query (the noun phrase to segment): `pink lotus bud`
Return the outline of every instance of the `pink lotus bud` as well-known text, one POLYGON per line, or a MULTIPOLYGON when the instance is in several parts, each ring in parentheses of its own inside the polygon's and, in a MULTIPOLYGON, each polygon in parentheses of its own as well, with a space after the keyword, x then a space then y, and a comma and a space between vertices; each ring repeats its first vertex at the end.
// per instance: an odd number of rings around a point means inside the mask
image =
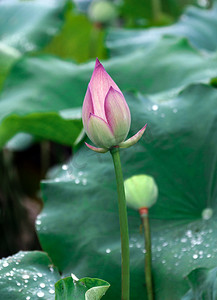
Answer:
POLYGON ((97 58, 95 66, 90 82, 88 86, 83 105, 82 112, 82 118, 85 131, 90 139, 99 149, 86 143, 87 146, 94 151, 104 153, 113 147, 117 147, 126 148, 131 146, 139 140, 145 131, 146 125, 134 136, 126 141, 124 141, 128 134, 131 122, 131 118, 129 108, 121 91, 105 70, 97 58))

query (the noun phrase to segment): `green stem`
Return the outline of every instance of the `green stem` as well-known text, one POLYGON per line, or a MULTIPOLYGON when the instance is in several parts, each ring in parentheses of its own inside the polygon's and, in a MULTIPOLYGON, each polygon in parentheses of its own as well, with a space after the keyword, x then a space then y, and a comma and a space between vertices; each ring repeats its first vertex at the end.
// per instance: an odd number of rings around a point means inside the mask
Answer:
POLYGON ((90 35, 89 52, 89 56, 90 58, 94 58, 98 56, 98 49, 99 41, 101 30, 101 25, 97 23, 94 23, 92 28, 91 31, 90 35))
POLYGON ((145 257, 145 272, 146 284, 147 288, 148 300, 154 300, 153 288, 152 279, 151 265, 152 259, 151 246, 151 242, 150 227, 149 222, 148 211, 147 209, 147 213, 141 216, 144 229, 145 243, 145 248, 146 252, 145 257))
POLYGON ((112 156, 115 170, 117 186, 118 197, 119 219, 120 224, 121 242, 122 264, 122 300, 129 300, 130 296, 129 297, 130 289, 130 283, 129 260, 129 242, 128 225, 127 212, 125 196, 123 176, 122 171, 120 158, 119 149, 118 148, 114 148, 110 151, 112 156))
POLYGON ((157 21, 159 19, 161 12, 161 1, 159 0, 152 0, 152 16, 154 21, 157 21))

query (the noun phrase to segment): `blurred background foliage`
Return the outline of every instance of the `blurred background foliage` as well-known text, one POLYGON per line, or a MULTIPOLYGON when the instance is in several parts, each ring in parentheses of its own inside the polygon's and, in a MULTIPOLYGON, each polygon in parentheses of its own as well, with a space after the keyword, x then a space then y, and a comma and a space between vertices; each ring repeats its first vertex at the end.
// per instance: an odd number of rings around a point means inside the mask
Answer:
MULTIPOLYGON (((207 234, 208 245, 214 243, 215 222, 205 223, 201 219, 201 212, 209 205, 214 209, 216 202, 215 174, 216 158, 216 113, 215 109, 217 72, 217 18, 217 6, 215 1, 201 0, 142 0, 136 2, 132 0, 101 1, 9 0, 1 0, 0 5, 0 201, 0 228, 1 232, 0 255, 6 257, 22 250, 45 250, 65 276, 69 275, 73 268, 80 274, 85 271, 94 276, 96 268, 91 260, 90 247, 95 258, 99 276, 113 284, 118 292, 118 275, 113 276, 114 270, 119 274, 119 238, 116 234, 118 226, 114 204, 107 202, 108 198, 115 198, 113 184, 108 190, 111 174, 109 161, 86 153, 82 146, 84 135, 81 119, 81 105, 94 65, 94 58, 98 57, 126 95, 126 99, 131 106, 133 119, 132 134, 147 120, 152 128, 135 152, 128 151, 124 158, 127 175, 132 175, 135 167, 138 172, 147 172, 157 177, 161 192, 159 202, 152 211, 152 218, 170 220, 165 223, 161 220, 153 225, 156 236, 154 241, 155 275, 159 282, 157 289, 163 292, 159 299, 168 299, 169 284, 159 277, 168 275, 176 262, 165 252, 158 253, 158 248, 167 243, 172 254, 179 255, 183 247, 176 239, 177 232, 184 240, 189 229, 197 242, 200 229, 207 234), (79 236, 71 237, 71 231, 67 229, 72 215, 65 216, 67 211, 76 211, 77 201, 86 201, 93 192, 99 197, 91 199, 94 207, 87 207, 93 214, 83 229, 82 224, 87 216, 82 205, 76 213, 78 223, 72 223, 75 232, 79 226, 79 236), (103 218, 109 220, 98 234, 94 228, 101 228, 100 221, 92 226, 96 211, 101 211, 103 218), (100 171, 104 176, 107 195, 101 194, 98 189, 97 175, 100 171), (108 246, 99 234, 109 234, 109 229, 113 233, 108 246), (89 155, 92 162, 81 168, 83 158, 89 155), (111 245, 114 253, 108 261, 105 252, 111 245), (101 163, 95 171, 94 181, 90 172, 99 159, 101 163), (103 214, 102 198, 110 214, 103 214), (176 184, 172 181, 175 164, 177 172, 176 184), (40 180, 43 186, 44 210, 40 188, 40 180), (198 152, 195 161, 191 155, 192 149, 198 152), (65 202, 59 208, 59 199, 64 195, 65 202), (87 232, 98 241, 94 246, 87 232), (168 269, 163 268, 165 257, 168 261, 168 269), (35 230, 35 219, 42 212, 37 221, 37 234, 35 230), (56 225, 60 214, 62 218, 57 230, 56 225), (176 160, 177 155, 182 163, 180 167, 176 160), (209 124, 205 129, 200 120, 209 124), (158 273, 159 260, 161 260, 160 275, 158 273), (162 161, 167 161, 167 168, 162 165, 162 161), (88 177, 83 178, 83 167, 88 177), (176 218, 184 223, 173 222, 176 218), (86 188, 86 179, 91 183, 86 188), (82 254, 86 263, 81 263, 82 254), (181 117, 175 117, 178 110, 181 117), (140 153, 147 153, 145 159, 140 153), (75 181, 83 183, 79 187, 75 181), (72 155, 73 161, 67 164, 72 155), (83 245, 86 238, 86 250, 83 245), (139 111, 142 104, 144 109, 139 111), (180 210, 180 203, 184 204, 180 210), (105 268, 100 266, 105 263, 105 268)), ((182 267, 173 275, 178 284, 171 290, 170 299, 178 299, 186 293, 184 300, 192 299, 194 291, 188 289, 187 281, 183 283, 183 277, 190 273, 188 277, 192 281, 193 250, 189 248, 189 255, 183 259, 182 267)), ((140 282, 142 257, 133 252, 133 276, 140 282)), ((131 234, 139 240, 137 229, 138 217, 130 210, 131 234)), ((214 271, 206 269, 195 273, 211 274, 202 286, 198 287, 203 295, 213 278, 214 271)), ((204 259, 200 266, 214 268, 216 259, 213 245, 212 260, 204 259)), ((43 269, 49 263, 49 259, 41 254, 28 254, 26 259, 38 257, 44 261, 43 269)), ((137 299, 141 294, 135 280, 132 287, 138 292, 137 299)), ((52 282, 60 278, 59 274, 55 273, 52 282)), ((208 251, 204 246, 202 251, 208 256, 208 251)), ((19 300, 15 290, 14 297, 19 300)))

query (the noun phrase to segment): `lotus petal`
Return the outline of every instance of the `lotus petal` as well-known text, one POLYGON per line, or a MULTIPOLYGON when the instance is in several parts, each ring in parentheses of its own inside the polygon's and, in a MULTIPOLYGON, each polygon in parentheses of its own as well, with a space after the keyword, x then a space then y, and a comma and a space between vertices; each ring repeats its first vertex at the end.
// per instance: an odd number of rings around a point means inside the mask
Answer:
POLYGON ((121 93, 121 92, 117 85, 116 84, 108 74, 105 70, 101 63, 100 63, 98 59, 96 59, 95 69, 94 69, 89 85, 92 96, 93 102, 94 114, 100 117, 105 120, 106 120, 104 108, 104 101, 109 89, 111 86, 121 93))
POLYGON ((129 131, 131 120, 130 112, 127 104, 123 95, 118 91, 117 91, 112 87, 111 86, 106 96, 105 103, 105 113, 107 121, 110 126, 113 133, 115 137, 117 145, 125 139, 129 131))
POLYGON ((98 153, 104 153, 108 152, 108 149, 102 148, 98 148, 91 145, 85 142, 86 146, 90 149, 98 153))
POLYGON ((88 122, 87 134, 88 136, 93 142, 96 146, 109 149, 111 146, 115 145, 115 139, 111 129, 107 123, 101 118, 95 115, 91 114, 88 122))
POLYGON ((85 131, 87 131, 87 126, 90 114, 94 114, 93 104, 91 92, 89 86, 88 86, 84 100, 82 110, 82 118, 85 131))
POLYGON ((133 136, 127 140, 119 144, 119 147, 122 148, 128 148, 132 146, 137 143, 144 133, 146 129, 147 123, 144 127, 133 136))

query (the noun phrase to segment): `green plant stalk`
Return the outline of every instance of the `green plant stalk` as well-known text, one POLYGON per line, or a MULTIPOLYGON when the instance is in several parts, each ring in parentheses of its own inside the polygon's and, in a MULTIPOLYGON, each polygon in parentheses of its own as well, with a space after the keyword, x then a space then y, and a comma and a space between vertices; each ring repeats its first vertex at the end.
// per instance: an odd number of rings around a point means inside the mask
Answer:
POLYGON ((161 0, 152 0, 152 16, 154 21, 157 21, 159 19, 161 12, 161 0))
POLYGON ((99 41, 101 30, 101 25, 97 23, 94 23, 91 29, 90 35, 89 52, 89 56, 90 58, 94 58, 98 56, 98 49, 99 41))
POLYGON ((129 240, 128 227, 127 210, 125 196, 123 176, 122 171, 120 158, 119 149, 118 148, 114 148, 110 150, 112 157, 114 165, 115 172, 117 185, 118 198, 119 218, 120 225, 121 241, 122 266, 122 300, 129 300, 130 296, 129 297, 130 291, 130 279, 129 262, 130 264, 129 257, 129 240))
POLYGON ((151 243, 150 225, 149 224, 148 210, 147 209, 147 213, 142 215, 141 217, 143 226, 144 227, 145 245, 145 251, 146 249, 145 258, 145 274, 146 284, 147 288, 148 300, 154 300, 153 288, 152 277, 151 262, 152 262, 151 243))

